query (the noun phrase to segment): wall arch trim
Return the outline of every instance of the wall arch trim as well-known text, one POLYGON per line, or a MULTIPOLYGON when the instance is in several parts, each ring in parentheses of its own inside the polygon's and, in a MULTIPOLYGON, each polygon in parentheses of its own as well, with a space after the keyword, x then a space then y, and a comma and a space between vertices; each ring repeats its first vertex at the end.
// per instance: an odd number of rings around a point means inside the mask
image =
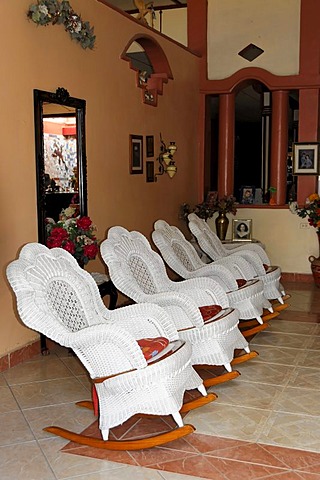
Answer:
POLYGON ((154 38, 148 35, 136 34, 138 35, 133 36, 126 46, 121 55, 122 59, 129 62, 130 68, 136 72, 136 83, 137 87, 142 89, 142 98, 144 103, 154 106, 156 106, 158 95, 163 95, 163 84, 168 82, 169 79, 173 80, 173 76, 172 71, 166 56, 162 48, 154 38), (143 48, 151 63, 153 68, 153 72, 145 82, 142 78, 141 73, 137 67, 133 65, 132 60, 127 53, 129 49, 134 42, 138 43, 143 48))

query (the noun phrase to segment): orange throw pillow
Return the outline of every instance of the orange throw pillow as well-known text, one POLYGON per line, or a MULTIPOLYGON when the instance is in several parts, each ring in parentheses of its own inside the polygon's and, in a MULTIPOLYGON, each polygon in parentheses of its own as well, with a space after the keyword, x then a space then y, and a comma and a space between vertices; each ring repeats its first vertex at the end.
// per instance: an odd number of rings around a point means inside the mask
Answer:
POLYGON ((147 338, 141 339, 137 341, 139 345, 146 360, 148 360, 153 357, 155 356, 167 347, 169 343, 169 340, 164 337, 157 337, 155 338, 147 338))
POLYGON ((200 312, 204 321, 205 322, 211 319, 216 315, 222 310, 222 307, 218 305, 208 305, 210 306, 205 306, 199 307, 200 312))

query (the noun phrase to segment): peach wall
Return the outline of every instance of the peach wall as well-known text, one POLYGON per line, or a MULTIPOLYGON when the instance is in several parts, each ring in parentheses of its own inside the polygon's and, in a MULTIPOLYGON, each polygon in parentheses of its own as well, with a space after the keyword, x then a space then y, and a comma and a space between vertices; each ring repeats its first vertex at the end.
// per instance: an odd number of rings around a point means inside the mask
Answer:
MULTIPOLYGON (((318 257, 319 253, 319 249, 317 236, 313 227, 309 227, 307 220, 302 218, 295 214, 292 214, 288 208, 239 208, 235 217, 228 215, 230 221, 227 234, 227 238, 232 238, 232 222, 233 218, 242 219, 252 219, 252 228, 253 238, 260 240, 265 245, 267 253, 273 265, 277 265, 281 266, 282 272, 312 275, 308 257, 311 255, 318 257)), ((215 233, 215 217, 207 222, 215 233)))
POLYGON ((294 75, 299 73, 299 41, 300 19, 300 0, 264 0, 223 0, 208 0, 208 79, 213 80, 226 78, 243 68, 255 66, 266 70, 276 75, 294 75), (264 53, 253 61, 249 62, 238 55, 238 52, 251 43, 263 49, 264 53))
MULTIPOLYGON (((0 202, 2 227, 0 251, 1 258, 0 319, 0 357, 34 340, 38 336, 21 325, 15 312, 15 300, 5 278, 5 266, 14 259, 23 244, 37 240, 37 227, 33 106, 33 89, 53 91, 60 86, 66 87, 71 95, 87 100, 86 128, 88 176, 88 201, 89 213, 98 227, 98 238, 103 239, 109 226, 118 224, 150 234, 154 220, 162 217, 173 223, 177 218, 179 205, 187 200, 194 203, 197 199, 197 143, 196 139, 198 100, 198 79, 199 59, 175 44, 95 0, 72 0, 72 7, 94 26, 97 39, 94 51, 83 50, 59 25, 39 27, 27 20, 25 15, 31 0, 1 0, 2 23, 1 30, 3 50, 0 82, 1 102, 1 140, 0 202), (135 76, 128 63, 120 59, 123 50, 133 36, 138 33, 154 35, 166 54, 175 78, 164 85, 164 95, 159 97, 157 108, 141 103, 141 90, 135 87, 135 76), (155 135, 155 155, 159 150, 159 132, 167 142, 174 140, 178 146, 176 157, 178 172, 173 181, 166 175, 160 177, 157 183, 146 183, 144 175, 129 175, 129 134, 155 135)), ((104 271, 101 261, 97 260, 88 267, 98 271, 104 271)))

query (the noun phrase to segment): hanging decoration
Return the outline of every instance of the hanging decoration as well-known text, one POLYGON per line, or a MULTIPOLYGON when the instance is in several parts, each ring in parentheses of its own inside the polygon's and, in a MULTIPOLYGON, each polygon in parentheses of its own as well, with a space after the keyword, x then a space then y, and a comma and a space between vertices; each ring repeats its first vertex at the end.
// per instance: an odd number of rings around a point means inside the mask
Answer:
POLYGON ((65 29, 70 35, 72 39, 80 43, 81 46, 84 50, 88 48, 93 49, 96 38, 94 34, 94 27, 91 27, 89 23, 82 20, 80 15, 76 14, 70 5, 69 1, 65 0, 60 1, 58 0, 38 0, 36 4, 30 5, 27 15, 35 24, 45 26, 50 24, 63 24, 65 29))

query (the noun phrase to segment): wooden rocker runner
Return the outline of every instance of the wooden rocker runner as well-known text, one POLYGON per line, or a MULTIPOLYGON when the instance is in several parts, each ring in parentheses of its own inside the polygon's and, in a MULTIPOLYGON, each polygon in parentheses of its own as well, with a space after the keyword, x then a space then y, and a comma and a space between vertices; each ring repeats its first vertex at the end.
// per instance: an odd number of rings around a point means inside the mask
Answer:
POLYGON ((192 346, 179 338, 176 328, 164 310, 153 304, 133 305, 110 311, 106 308, 101 299, 97 285, 91 275, 79 266, 73 256, 61 248, 50 249, 34 242, 23 247, 17 260, 13 261, 7 268, 7 277, 16 296, 19 315, 26 325, 65 347, 72 349, 87 370, 94 383, 99 405, 99 428, 103 439, 87 437, 55 426, 46 427, 47 431, 82 444, 115 450, 147 448, 162 444, 192 433, 195 429, 190 425, 184 425, 180 412, 181 408, 193 408, 216 399, 214 394, 208 395, 200 377, 193 368, 191 360, 192 346), (141 412, 148 415, 171 415, 178 426, 172 431, 149 438, 123 442, 109 441, 109 430, 141 412), (187 406, 183 406, 183 398, 186 390, 198 389, 203 397, 187 406))

